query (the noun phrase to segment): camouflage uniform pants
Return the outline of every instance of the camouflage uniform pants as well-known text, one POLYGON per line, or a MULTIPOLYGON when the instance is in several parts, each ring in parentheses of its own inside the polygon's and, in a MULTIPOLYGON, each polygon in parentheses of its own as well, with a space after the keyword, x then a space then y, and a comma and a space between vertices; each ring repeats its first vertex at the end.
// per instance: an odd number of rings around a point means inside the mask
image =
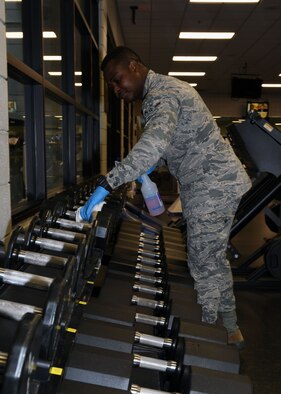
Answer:
POLYGON ((218 316, 218 312, 229 312, 235 310, 235 299, 233 291, 233 279, 230 265, 226 257, 226 252, 231 228, 235 213, 238 206, 239 200, 233 201, 229 200, 226 207, 219 206, 217 210, 210 210, 210 205, 206 210, 204 204, 192 206, 187 203, 184 207, 184 215, 186 219, 187 227, 188 266, 191 274, 195 282, 194 286, 198 294, 198 303, 202 305, 202 320, 211 324, 216 322, 218 316))

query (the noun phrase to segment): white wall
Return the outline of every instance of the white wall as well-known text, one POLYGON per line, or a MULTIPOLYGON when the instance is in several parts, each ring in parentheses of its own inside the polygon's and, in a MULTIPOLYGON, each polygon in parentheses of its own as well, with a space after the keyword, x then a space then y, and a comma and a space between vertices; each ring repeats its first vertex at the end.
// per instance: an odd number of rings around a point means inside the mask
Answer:
POLYGON ((7 81, 7 62, 6 53, 5 20, 5 6, 4 1, 0 1, 0 50, 1 54, 0 59, 0 95, 1 99, 0 102, 0 204, 0 239, 3 239, 6 234, 11 230, 11 210, 10 195, 9 172, 9 160, 8 127, 8 104, 7 81))

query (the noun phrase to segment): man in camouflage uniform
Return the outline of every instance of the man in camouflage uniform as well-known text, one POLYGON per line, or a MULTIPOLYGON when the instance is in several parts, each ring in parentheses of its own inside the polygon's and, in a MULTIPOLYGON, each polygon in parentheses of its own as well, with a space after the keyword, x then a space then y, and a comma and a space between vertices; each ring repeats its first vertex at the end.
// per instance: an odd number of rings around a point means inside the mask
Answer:
MULTIPOLYGON (((241 347, 243 338, 237 325, 231 268, 226 258, 226 250, 233 219, 241 197, 251 186, 250 181, 244 169, 231 148, 222 138, 219 129, 210 112, 197 92, 187 83, 171 77, 158 74, 146 67, 136 53, 125 47, 118 47, 104 58, 102 65, 105 79, 109 86, 113 88, 117 96, 129 102, 142 99, 143 131, 140 139, 124 160, 119 163, 100 181, 100 186, 109 191, 125 183, 136 179, 154 165, 164 159, 171 173, 178 181, 180 188, 180 196, 187 227, 188 266, 195 283, 198 295, 198 301, 202 306, 202 321, 216 323, 218 312, 222 313, 223 323, 229 333, 229 342, 241 347)), ((82 208, 81 217, 90 220, 91 210, 100 198, 94 193, 87 204, 82 208)))

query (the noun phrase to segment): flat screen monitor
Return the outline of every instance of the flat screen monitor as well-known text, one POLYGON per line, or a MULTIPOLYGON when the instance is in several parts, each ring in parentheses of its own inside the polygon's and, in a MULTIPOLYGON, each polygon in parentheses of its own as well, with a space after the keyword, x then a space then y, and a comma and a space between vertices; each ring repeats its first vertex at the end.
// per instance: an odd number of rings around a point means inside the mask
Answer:
POLYGON ((266 101, 248 101, 247 104, 247 114, 253 113, 254 111, 258 113, 262 119, 268 119, 269 113, 269 103, 266 101))

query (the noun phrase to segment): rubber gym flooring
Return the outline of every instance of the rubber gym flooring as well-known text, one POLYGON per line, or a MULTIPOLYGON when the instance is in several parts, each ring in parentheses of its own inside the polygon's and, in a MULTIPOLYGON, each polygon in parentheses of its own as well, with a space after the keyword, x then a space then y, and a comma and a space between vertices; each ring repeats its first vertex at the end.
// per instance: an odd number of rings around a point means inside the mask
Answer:
MULTIPOLYGON (((235 291, 237 306, 237 310, 240 327, 246 341, 246 348, 240 352, 241 362, 241 372, 249 376, 252 381, 254 388, 254 394, 281 394, 281 280, 280 287, 276 290, 266 290, 252 289, 244 290, 240 289, 235 291)), ((244 258, 264 243, 265 239, 271 238, 274 234, 270 232, 265 223, 263 214, 260 214, 250 223, 234 238, 233 243, 244 258)), ((261 257, 257 263, 263 262, 261 257)), ((237 280, 236 275, 233 279, 237 280)))

